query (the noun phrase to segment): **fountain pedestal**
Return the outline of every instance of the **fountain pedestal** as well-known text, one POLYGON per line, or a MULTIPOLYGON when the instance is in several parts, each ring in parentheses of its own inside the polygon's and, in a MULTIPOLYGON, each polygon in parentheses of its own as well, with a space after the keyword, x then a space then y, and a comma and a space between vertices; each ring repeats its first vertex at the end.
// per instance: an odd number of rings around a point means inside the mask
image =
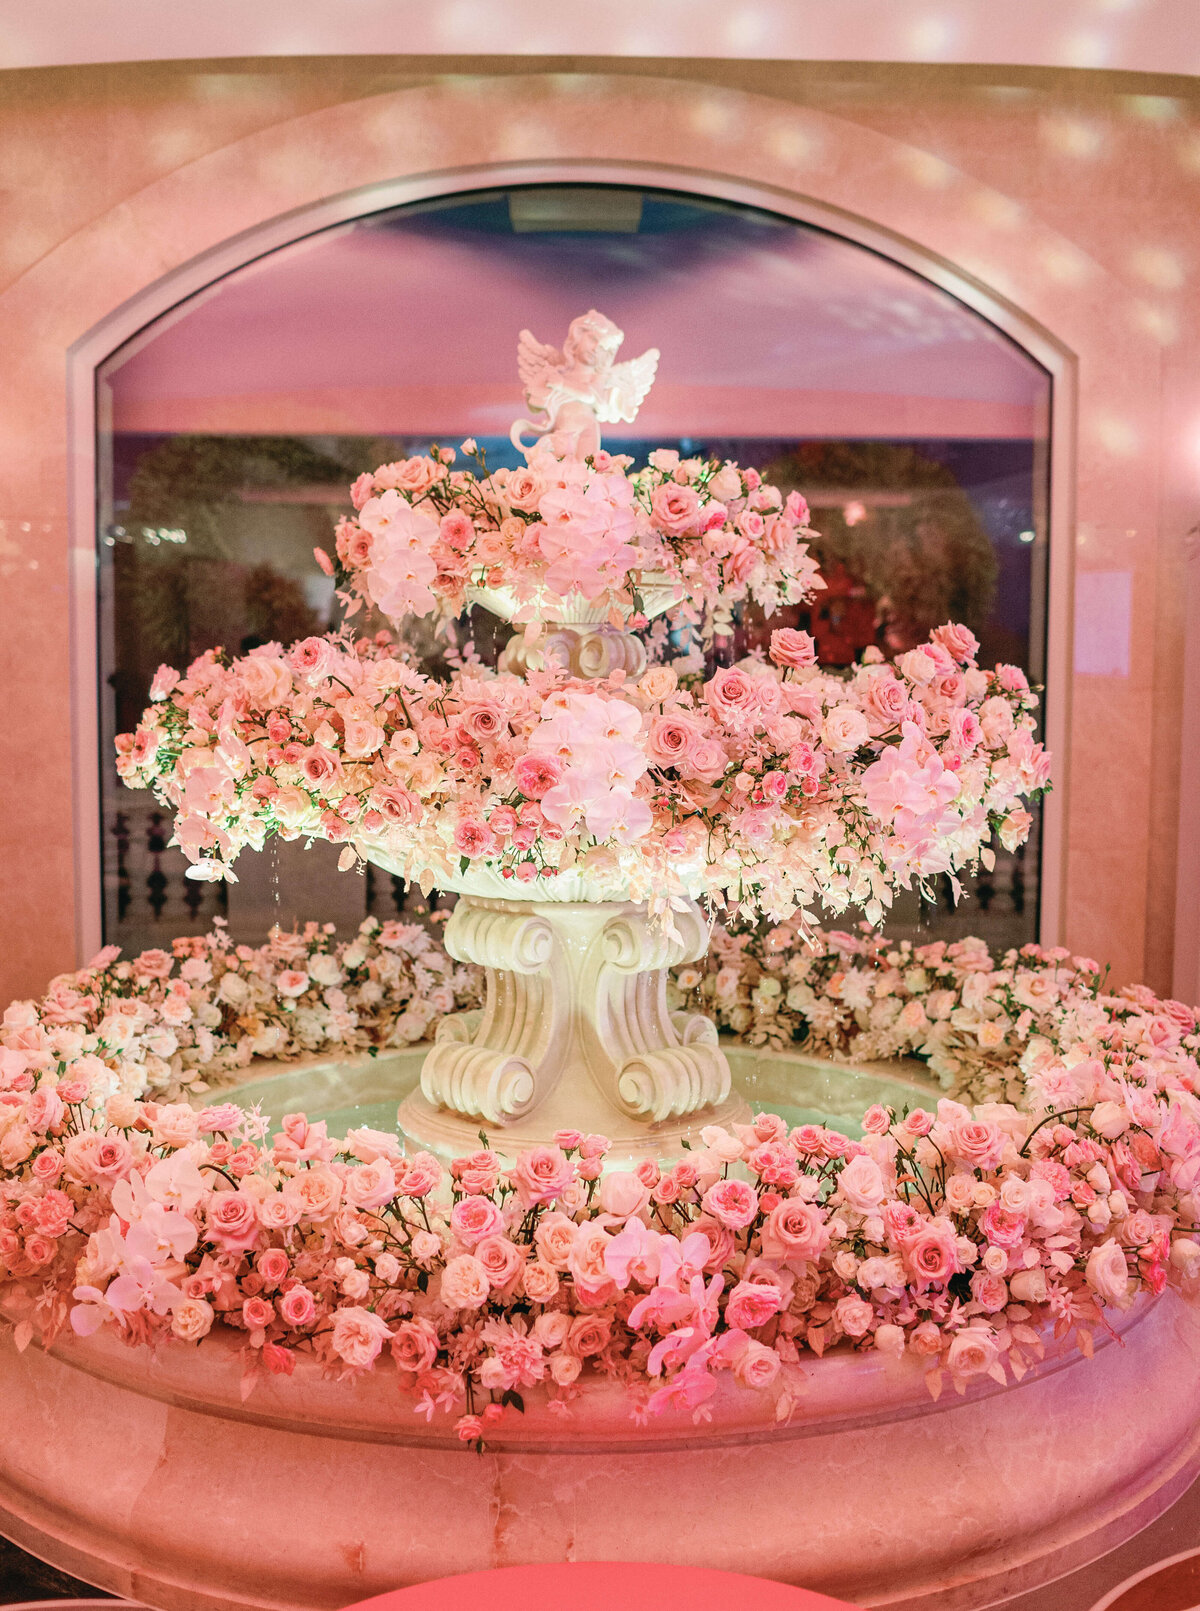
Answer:
MULTIPOLYGON (((444 1021, 422 1068, 420 1087, 403 1103, 398 1120, 406 1136, 444 1154, 474 1151, 481 1128, 508 1151, 548 1140, 561 1128, 607 1135, 618 1154, 651 1155, 675 1148, 705 1125, 747 1117, 746 1103, 731 1094, 730 1068, 709 1018, 667 1009, 667 969, 705 955, 710 928, 694 901, 679 901, 670 927, 652 922, 644 903, 597 900, 514 900, 461 893, 444 935, 449 954, 486 970, 485 1007, 444 1021)), ((565 894, 584 893, 563 879, 565 894)))

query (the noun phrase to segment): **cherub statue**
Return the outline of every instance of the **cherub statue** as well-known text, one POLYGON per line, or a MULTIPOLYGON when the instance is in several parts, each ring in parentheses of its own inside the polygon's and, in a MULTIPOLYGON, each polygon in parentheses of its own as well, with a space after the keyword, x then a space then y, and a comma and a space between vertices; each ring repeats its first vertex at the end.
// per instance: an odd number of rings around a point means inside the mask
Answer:
POLYGON ((653 347, 638 358, 619 363, 613 362, 625 334, 607 318, 594 309, 572 320, 562 350, 540 343, 527 328, 521 331, 518 343, 518 367, 529 408, 545 416, 544 421, 518 420, 512 427, 511 440, 527 456, 532 449, 522 439, 527 431, 562 456, 585 457, 598 451, 600 444, 599 423, 632 422, 655 379, 660 351, 653 347))

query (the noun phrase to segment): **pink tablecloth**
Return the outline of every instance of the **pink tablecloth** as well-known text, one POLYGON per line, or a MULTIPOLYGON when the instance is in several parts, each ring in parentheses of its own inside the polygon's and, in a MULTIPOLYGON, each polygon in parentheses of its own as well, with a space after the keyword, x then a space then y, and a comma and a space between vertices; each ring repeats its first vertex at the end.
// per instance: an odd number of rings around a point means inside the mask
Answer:
POLYGON ((754 1611, 859 1611, 847 1602, 806 1590, 751 1576, 697 1568, 621 1562, 602 1562, 520 1566, 448 1577, 393 1591, 358 1603, 345 1611, 539 1611, 689 1611, 738 1611, 743 1606, 754 1611))

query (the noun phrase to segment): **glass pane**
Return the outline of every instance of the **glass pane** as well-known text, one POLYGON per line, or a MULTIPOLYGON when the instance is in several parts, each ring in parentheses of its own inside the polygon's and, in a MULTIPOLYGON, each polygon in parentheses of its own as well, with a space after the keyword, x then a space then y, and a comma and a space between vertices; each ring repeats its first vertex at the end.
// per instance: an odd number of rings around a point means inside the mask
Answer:
MULTIPOLYGON (((311 550, 326 545, 355 475, 385 461, 475 435, 493 467, 520 462, 507 430, 522 409, 514 355, 520 328, 557 344, 575 313, 598 306, 626 331, 625 355, 660 347, 659 377, 630 435, 605 442, 640 459, 654 446, 735 458, 810 499, 829 588, 810 613, 744 614, 726 658, 761 652, 773 625, 804 625, 815 634, 827 665, 848 665, 871 643, 892 656, 947 619, 964 620, 981 639, 981 663, 1016 662, 1039 682, 1044 669, 1048 375, 1002 334, 952 297, 884 258, 833 235, 760 211, 660 191, 553 185, 475 194, 382 213, 307 238, 233 273, 144 331, 108 361, 100 377, 101 681, 105 940, 131 950, 206 928, 220 911, 238 939, 260 939, 272 922, 317 917, 345 926, 402 909, 406 891, 384 874, 338 875, 334 846, 288 844, 239 860, 237 886, 192 884, 155 802, 120 785, 112 763, 112 735, 134 727, 158 663, 182 664, 218 643, 235 652, 336 627, 339 608, 311 550)), ((996 868, 961 908, 902 897, 888 928, 929 937, 979 933, 1000 947, 1033 939, 1037 922, 1037 834, 996 868)), ((505 631, 484 618, 465 624, 483 658, 495 655, 505 631)))

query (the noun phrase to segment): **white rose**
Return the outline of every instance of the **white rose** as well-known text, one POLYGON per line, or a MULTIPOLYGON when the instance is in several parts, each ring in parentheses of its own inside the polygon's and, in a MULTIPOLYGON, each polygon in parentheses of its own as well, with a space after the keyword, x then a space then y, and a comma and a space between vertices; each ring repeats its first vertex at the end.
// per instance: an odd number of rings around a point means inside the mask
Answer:
POLYGON ((1114 1238, 1110 1238, 1095 1248, 1086 1262, 1085 1279, 1104 1303, 1121 1307, 1128 1306, 1130 1279, 1124 1252, 1114 1238))
POLYGON ((174 1308, 171 1326, 173 1334, 184 1341, 196 1342, 210 1331, 214 1319, 214 1310, 207 1301, 197 1298, 183 1298, 174 1308))
POLYGON ((903 1353, 905 1348, 905 1333, 901 1327, 893 1324, 885 1324, 878 1327, 874 1334, 874 1346, 879 1352, 899 1358, 903 1353))
POLYGON ((1115 1140, 1127 1130, 1130 1122, 1130 1116, 1124 1105, 1113 1101, 1105 1101, 1100 1103, 1093 1109, 1090 1121, 1093 1129, 1106 1140, 1115 1140))
POLYGON ((1022 1303, 1029 1304, 1039 1304, 1046 1301, 1048 1294, 1048 1284, 1045 1270, 1038 1266, 1031 1269, 1017 1271, 1010 1277, 1009 1284, 1013 1298, 1022 1303))
POLYGON ((307 972, 311 978, 324 987, 333 986, 341 982, 344 976, 336 958, 328 953, 317 953, 309 958, 307 972))
POLYGON ((955 1336, 949 1350, 947 1364, 952 1374, 960 1378, 974 1376, 987 1372, 995 1363, 998 1352, 993 1332, 981 1326, 967 1326, 955 1336))
POLYGON ((860 1154, 851 1160, 841 1172, 837 1181, 837 1193, 841 1201, 859 1213, 868 1213, 882 1202, 886 1194, 886 1190, 881 1170, 876 1162, 865 1154, 860 1154))
POLYGON ((614 1215, 624 1220, 641 1213, 650 1201, 650 1191, 633 1171, 614 1171, 602 1176, 599 1192, 600 1207, 604 1213, 614 1215))
POLYGON ((861 711, 851 706, 839 705, 827 712, 822 725, 822 738, 827 747, 836 754, 848 753, 860 747, 869 738, 869 728, 866 718, 861 711))
POLYGON ((559 1352, 552 1355, 549 1361, 550 1374, 557 1385, 566 1386, 577 1380, 582 1368, 582 1360, 571 1354, 559 1352))

